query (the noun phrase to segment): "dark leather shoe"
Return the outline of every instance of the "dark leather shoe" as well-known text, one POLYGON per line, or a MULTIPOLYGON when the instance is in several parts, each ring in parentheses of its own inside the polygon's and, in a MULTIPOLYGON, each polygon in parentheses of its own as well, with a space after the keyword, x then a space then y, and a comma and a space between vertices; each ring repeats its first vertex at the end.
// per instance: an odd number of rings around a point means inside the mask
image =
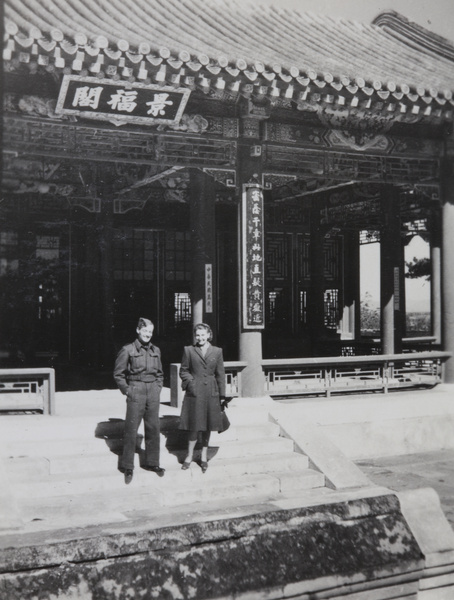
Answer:
POLYGON ((126 469, 124 472, 124 478, 125 484, 129 484, 132 481, 133 477, 133 470, 131 469, 126 469))
POLYGON ((165 473, 165 469, 162 468, 158 466, 148 466, 144 467, 147 470, 156 473, 159 477, 163 477, 165 473))
POLYGON ((202 473, 205 473, 207 471, 208 467, 208 462, 204 461, 201 461, 200 465, 201 467, 202 473))
POLYGON ((181 468, 183 470, 188 470, 190 467, 191 462, 183 462, 183 464, 181 468))

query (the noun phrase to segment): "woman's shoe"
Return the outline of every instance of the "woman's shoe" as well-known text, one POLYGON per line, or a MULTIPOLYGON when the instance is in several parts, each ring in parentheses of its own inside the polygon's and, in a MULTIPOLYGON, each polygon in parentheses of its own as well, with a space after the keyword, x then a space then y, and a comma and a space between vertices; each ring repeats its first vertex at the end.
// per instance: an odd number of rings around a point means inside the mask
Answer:
POLYGON ((208 462, 204 461, 201 462, 201 467, 202 473, 205 473, 207 471, 208 467, 208 462))
POLYGON ((190 468, 190 466, 191 462, 185 462, 187 461, 183 462, 182 466, 182 470, 186 470, 190 468))

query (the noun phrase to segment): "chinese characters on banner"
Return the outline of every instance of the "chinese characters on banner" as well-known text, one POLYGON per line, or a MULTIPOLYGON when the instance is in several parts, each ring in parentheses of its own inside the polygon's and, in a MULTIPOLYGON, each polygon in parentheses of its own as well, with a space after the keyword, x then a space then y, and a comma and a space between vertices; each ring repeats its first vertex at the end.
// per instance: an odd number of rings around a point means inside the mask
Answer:
POLYGON ((243 194, 242 248, 243 252, 243 327, 249 329, 259 329, 264 328, 265 322, 264 257, 263 192, 258 186, 247 186, 243 194))
POLYGON ((400 307, 400 271, 399 267, 394 267, 394 309, 399 311, 400 307))
POLYGON ((156 86, 137 83, 130 84, 104 79, 96 79, 78 76, 65 75, 63 81, 56 107, 56 113, 83 115, 102 120, 110 120, 115 119, 137 123, 153 124, 157 123, 166 124, 177 123, 181 118, 189 96, 190 90, 156 86))
POLYGON ((213 313, 213 281, 212 264, 205 264, 205 313, 213 313))

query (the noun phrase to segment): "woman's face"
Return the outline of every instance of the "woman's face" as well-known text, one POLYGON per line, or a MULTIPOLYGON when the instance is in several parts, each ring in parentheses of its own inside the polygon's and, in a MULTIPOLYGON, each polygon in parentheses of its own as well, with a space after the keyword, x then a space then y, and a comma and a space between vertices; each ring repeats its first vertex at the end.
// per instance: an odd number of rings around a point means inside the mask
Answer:
POLYGON ((195 334, 195 338, 197 345, 201 346, 205 345, 208 341, 209 334, 207 330, 203 328, 200 328, 196 330, 195 334))

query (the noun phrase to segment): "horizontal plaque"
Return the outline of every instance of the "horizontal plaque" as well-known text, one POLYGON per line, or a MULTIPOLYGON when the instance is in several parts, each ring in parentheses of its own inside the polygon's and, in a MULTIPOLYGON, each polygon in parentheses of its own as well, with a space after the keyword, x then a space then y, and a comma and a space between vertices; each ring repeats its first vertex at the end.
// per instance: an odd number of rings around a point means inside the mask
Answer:
POLYGON ((114 81, 107 79, 100 79, 71 75, 65 75, 62 83, 56 108, 56 113, 82 116, 100 120, 127 122, 142 124, 174 124, 179 122, 186 106, 191 90, 181 88, 114 81))

